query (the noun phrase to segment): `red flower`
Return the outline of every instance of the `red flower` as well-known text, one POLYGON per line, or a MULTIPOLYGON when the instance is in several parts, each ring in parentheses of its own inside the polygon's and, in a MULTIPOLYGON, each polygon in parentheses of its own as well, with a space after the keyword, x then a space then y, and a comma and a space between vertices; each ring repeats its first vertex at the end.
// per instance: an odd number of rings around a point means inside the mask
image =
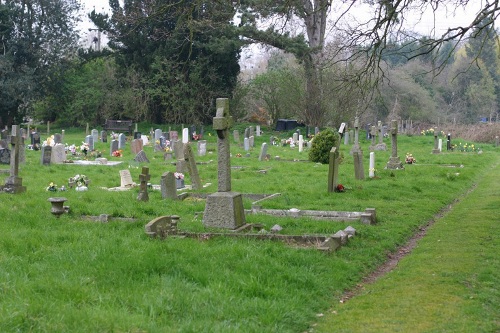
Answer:
POLYGON ((336 187, 336 192, 344 192, 345 190, 344 186, 342 184, 338 184, 336 187))

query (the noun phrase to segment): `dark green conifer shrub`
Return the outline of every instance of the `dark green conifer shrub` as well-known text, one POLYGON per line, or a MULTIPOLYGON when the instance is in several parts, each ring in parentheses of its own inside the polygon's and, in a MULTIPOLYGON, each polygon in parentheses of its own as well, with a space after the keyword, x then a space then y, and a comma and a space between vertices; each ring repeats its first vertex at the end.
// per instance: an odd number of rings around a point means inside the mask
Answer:
POLYGON ((332 147, 337 146, 340 140, 339 134, 332 129, 328 128, 320 132, 314 137, 311 148, 309 152, 309 160, 313 162, 318 162, 324 164, 329 164, 329 154, 332 147))

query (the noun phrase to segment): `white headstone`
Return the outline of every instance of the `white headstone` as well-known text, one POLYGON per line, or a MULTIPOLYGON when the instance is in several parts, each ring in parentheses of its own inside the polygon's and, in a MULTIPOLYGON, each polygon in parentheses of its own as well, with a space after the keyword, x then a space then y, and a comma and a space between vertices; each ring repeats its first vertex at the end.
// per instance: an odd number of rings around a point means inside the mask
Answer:
POLYGON ((245 136, 244 141, 244 149, 245 151, 249 151, 250 147, 249 138, 246 138, 245 136))
POLYGON ((260 125, 256 125, 256 136, 261 136, 261 132, 260 125))
POLYGON ((143 144, 144 146, 148 144, 149 142, 148 137, 145 135, 141 135, 141 140, 142 138, 143 144))
POLYGON ((299 152, 302 152, 303 150, 303 143, 304 145, 303 135, 299 135, 299 140, 298 138, 299 144, 299 152))
POLYGON ((375 154, 374 152, 370 152, 369 170, 369 178, 374 178, 375 176, 375 154))
POLYGON ((125 134, 121 133, 120 133, 118 137, 118 149, 124 149, 126 144, 126 138, 125 134))
POLYGON ((183 128, 182 135, 182 143, 188 143, 189 141, 189 129, 187 128, 183 128))
POLYGON ((438 148, 441 153, 442 151, 442 144, 443 142, 441 138, 438 140, 438 148))
POLYGON ((154 132, 154 141, 157 142, 155 141, 160 140, 160 138, 162 135, 162 130, 160 129, 156 129, 154 132))

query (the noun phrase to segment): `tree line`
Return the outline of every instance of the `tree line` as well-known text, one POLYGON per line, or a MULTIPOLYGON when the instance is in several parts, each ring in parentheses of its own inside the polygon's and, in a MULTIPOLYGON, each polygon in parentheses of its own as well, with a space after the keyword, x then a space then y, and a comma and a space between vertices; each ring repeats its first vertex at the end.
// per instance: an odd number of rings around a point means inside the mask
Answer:
MULTIPOLYGON (((398 23, 405 19, 409 6, 405 2, 390 5, 384 2, 371 4, 379 11, 374 11, 370 27, 361 23, 349 30, 339 23, 328 28, 333 1, 323 0, 294 0, 274 2, 264 0, 216 1, 193 0, 173 1, 129 0, 109 0, 111 14, 92 11, 88 15, 99 31, 110 37, 108 47, 101 50, 79 48, 75 17, 80 8, 77 0, 0 0, 0 126, 31 120, 56 122, 64 126, 78 126, 88 122, 100 124, 106 119, 128 119, 158 123, 210 123, 215 113, 214 101, 218 97, 230 97, 233 115, 237 118, 272 122, 280 118, 292 117, 312 126, 322 126, 329 122, 334 124, 358 114, 370 119, 382 119, 391 115, 425 122, 452 121, 465 123, 477 121, 478 117, 497 118, 500 93, 497 36, 491 17, 497 12, 486 7, 476 15, 471 29, 453 30, 437 39, 407 34, 398 23), (239 80, 241 47, 260 42, 273 48, 267 71, 249 81, 239 80)), ((350 8, 337 13, 337 21, 350 13, 350 8)))

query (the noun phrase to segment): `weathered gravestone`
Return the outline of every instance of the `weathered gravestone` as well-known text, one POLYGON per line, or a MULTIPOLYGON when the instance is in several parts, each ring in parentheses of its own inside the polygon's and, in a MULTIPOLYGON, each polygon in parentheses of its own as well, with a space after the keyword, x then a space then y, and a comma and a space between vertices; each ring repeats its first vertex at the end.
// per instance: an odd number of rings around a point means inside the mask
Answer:
POLYGON ((162 198, 165 199, 176 199, 178 198, 177 193, 176 182, 174 173, 170 172, 165 172, 161 177, 161 190, 162 198))
POLYGON ((65 145, 61 144, 56 144, 52 147, 51 162, 53 164, 62 164, 66 158, 65 147, 65 145))
POLYGON ((216 102, 216 116, 213 121, 213 129, 217 130, 218 162, 218 192, 210 195, 207 198, 203 219, 203 224, 208 227, 214 227, 231 229, 235 229, 245 224, 245 219, 243 203, 241 194, 236 192, 231 192, 231 175, 230 156, 229 129, 232 125, 232 118, 229 112, 229 100, 226 98, 218 98, 216 102))
POLYGON ((364 174, 363 155, 361 150, 359 151, 357 151, 353 152, 354 164, 355 178, 359 180, 363 180, 365 178, 364 174))
POLYGON ((93 151, 94 149, 94 139, 92 135, 87 135, 85 138, 85 143, 87 143, 89 147, 89 151, 93 151))
POLYGON ((234 130, 233 133, 233 138, 235 143, 239 143, 240 139, 239 132, 238 130, 234 130))
POLYGON ((144 150, 142 150, 135 156, 134 161, 141 163, 148 163, 150 162, 145 153, 144 150))
POLYGON ((33 150, 39 150, 41 147, 41 138, 39 133, 37 132, 32 132, 31 135, 31 144, 33 148, 33 150))
POLYGON ((352 148, 350 152, 350 154, 354 154, 353 153, 361 150, 359 143, 359 120, 358 116, 355 117, 354 126, 354 143, 352 148))
POLYGON ((438 133, 439 133, 436 129, 434 132, 434 147, 432 151, 432 154, 439 154, 441 152, 439 148, 439 146, 438 133))
POLYGON ((131 143, 131 150, 133 154, 138 154, 142 149, 143 151, 143 141, 140 139, 134 139, 131 143))
POLYGON ((170 140, 174 142, 178 141, 178 132, 176 131, 170 131, 170 140))
POLYGON ((157 238, 155 237, 164 238, 170 234, 176 234, 177 230, 177 225, 180 218, 175 215, 170 216, 163 216, 156 218, 145 225, 145 233, 152 238, 157 238))
POLYGON ((263 142, 261 146, 261 150, 259 156, 259 161, 264 161, 266 159, 267 151, 267 143, 263 142))
POLYGON ((338 147, 332 147, 332 148, 329 154, 329 163, 328 184, 328 192, 335 192, 338 184, 338 171, 340 163, 340 154, 338 150, 338 147))
POLYGON ((174 148, 176 160, 176 172, 181 173, 185 173, 187 169, 184 153, 184 144, 179 140, 178 140, 174 142, 174 148))
POLYGON ((58 133, 54 134, 54 143, 63 143, 62 134, 58 133))
POLYGON ((160 136, 161 138, 163 132, 162 131, 161 129, 156 129, 154 132, 154 138, 155 144, 157 140, 160 140, 160 136))
POLYGON ((97 129, 92 129, 91 134, 93 138, 93 141, 94 143, 98 142, 99 136, 99 134, 97 129))
POLYGON ((119 171, 120 177, 120 182, 121 180, 120 187, 123 188, 130 188, 135 186, 135 183, 133 182, 130 170, 126 169, 125 170, 121 170, 119 171))
POLYGON ((190 175, 193 190, 198 190, 202 188, 201 182, 198 171, 196 163, 192 149, 190 144, 186 143, 185 145, 184 143, 184 158, 186 162, 188 171, 190 175))
POLYGON ((11 156, 11 151, 7 148, 0 148, 0 164, 10 164, 11 156))
POLYGON ((22 178, 19 177, 19 160, 20 150, 22 142, 21 134, 19 130, 17 125, 13 125, 12 128, 11 144, 12 146, 10 168, 10 176, 6 180, 4 185, 3 190, 8 193, 20 193, 26 191, 26 187, 22 185, 22 178))
POLYGON ((378 126, 377 126, 379 141, 378 139, 378 143, 375 147, 375 150, 380 151, 384 151, 387 149, 386 145, 383 141, 384 133, 384 129, 383 125, 381 121, 378 121, 378 126))
POLYGON ((369 148, 370 151, 374 151, 375 150, 376 142, 377 130, 375 126, 371 126, 370 132, 371 140, 371 144, 369 148))
POLYGON ((44 165, 50 165, 51 161, 52 151, 52 146, 43 146, 41 152, 41 164, 44 165))
POLYGON ((255 147, 255 142, 254 137, 253 135, 249 137, 249 146, 251 147, 255 147))
POLYGON ((139 201, 147 201, 149 200, 147 184, 150 179, 149 168, 147 167, 142 167, 142 171, 139 177, 140 183, 139 193, 137 199, 139 201))
POLYGON ((391 136, 392 154, 386 166, 386 169, 404 169, 404 167, 398 155, 397 146, 397 142, 398 124, 397 120, 392 120, 391 125, 391 136))
POLYGON ((111 140, 110 147, 110 156, 113 156, 113 152, 117 151, 119 148, 119 144, 117 140, 111 140))
POLYGON ((101 142, 103 143, 107 143, 107 131, 103 130, 101 132, 101 142))
POLYGON ((201 140, 197 142, 197 148, 198 156, 205 156, 207 152, 207 141, 205 140, 201 140))
POLYGON ((245 151, 249 151, 250 147, 250 145, 249 138, 245 137, 244 140, 244 149, 245 151))

